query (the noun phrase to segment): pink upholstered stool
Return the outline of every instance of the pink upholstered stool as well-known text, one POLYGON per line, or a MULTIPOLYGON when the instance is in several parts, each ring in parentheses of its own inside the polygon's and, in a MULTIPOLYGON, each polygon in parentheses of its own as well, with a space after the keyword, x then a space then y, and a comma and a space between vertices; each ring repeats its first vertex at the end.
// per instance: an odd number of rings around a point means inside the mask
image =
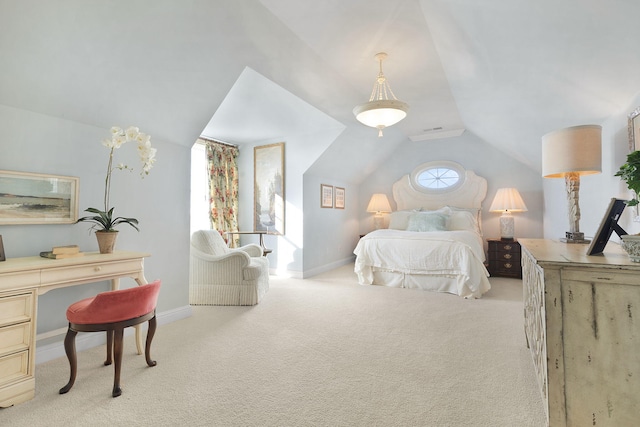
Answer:
POLYGON ((75 381, 77 370, 77 362, 75 344, 75 338, 78 332, 92 332, 107 331, 107 357, 104 364, 109 366, 112 362, 112 356, 115 363, 114 383, 112 397, 121 396, 120 377, 123 348, 123 329, 149 321, 145 350, 145 356, 148 366, 153 367, 157 362, 150 359, 150 347, 156 328, 156 322, 155 311, 161 282, 158 280, 149 284, 131 288, 100 293, 94 297, 81 300, 68 307, 66 314, 69 324, 68 330, 64 341, 65 351, 70 363, 70 380, 58 393, 63 394, 71 389, 75 381))

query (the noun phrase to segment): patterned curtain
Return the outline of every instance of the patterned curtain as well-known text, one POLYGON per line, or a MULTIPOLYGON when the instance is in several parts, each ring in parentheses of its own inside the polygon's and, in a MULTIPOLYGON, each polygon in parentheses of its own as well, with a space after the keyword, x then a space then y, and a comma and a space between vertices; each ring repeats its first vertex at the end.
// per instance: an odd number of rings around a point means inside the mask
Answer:
POLYGON ((218 230, 226 241, 232 240, 230 246, 235 248, 240 243, 238 234, 228 239, 224 232, 238 231, 238 177, 237 158, 239 151, 237 147, 219 143, 213 141, 199 140, 205 143, 209 181, 209 189, 210 219, 212 229, 218 230))

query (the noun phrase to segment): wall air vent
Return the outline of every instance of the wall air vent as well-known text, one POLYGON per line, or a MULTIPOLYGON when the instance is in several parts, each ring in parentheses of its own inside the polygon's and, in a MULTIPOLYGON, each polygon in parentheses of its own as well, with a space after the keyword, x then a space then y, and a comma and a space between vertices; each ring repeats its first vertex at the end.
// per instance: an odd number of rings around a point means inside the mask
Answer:
POLYGON ((449 129, 447 130, 442 127, 436 127, 428 129, 424 129, 421 134, 415 135, 409 137, 411 141, 416 142, 428 140, 440 139, 460 136, 465 130, 464 128, 456 129, 449 129))

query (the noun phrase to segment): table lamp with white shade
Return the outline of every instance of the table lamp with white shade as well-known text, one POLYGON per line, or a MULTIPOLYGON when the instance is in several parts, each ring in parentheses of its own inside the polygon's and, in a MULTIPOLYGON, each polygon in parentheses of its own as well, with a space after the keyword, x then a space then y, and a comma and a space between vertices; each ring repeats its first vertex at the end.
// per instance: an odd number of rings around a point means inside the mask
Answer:
POLYGON ((560 240, 569 243, 587 243, 590 241, 584 239, 584 233, 580 232, 579 227, 580 214, 579 201, 580 176, 602 172, 601 161, 602 157, 601 138, 602 128, 598 125, 583 125, 562 129, 548 133, 542 137, 542 176, 546 178, 564 178, 568 203, 568 212, 570 227, 570 231, 565 233, 566 238, 560 240))
POLYGON ((514 240, 514 219, 512 215, 513 212, 525 212, 528 210, 522 198, 517 189, 513 188, 499 188, 489 209, 492 212, 502 212, 502 215, 500 219, 500 234, 502 240, 514 240))
POLYGON ((374 226, 375 230, 383 228, 384 222, 383 213, 388 213, 392 212, 392 210, 386 194, 378 193, 372 195, 366 211, 371 213, 375 213, 374 218, 374 226))

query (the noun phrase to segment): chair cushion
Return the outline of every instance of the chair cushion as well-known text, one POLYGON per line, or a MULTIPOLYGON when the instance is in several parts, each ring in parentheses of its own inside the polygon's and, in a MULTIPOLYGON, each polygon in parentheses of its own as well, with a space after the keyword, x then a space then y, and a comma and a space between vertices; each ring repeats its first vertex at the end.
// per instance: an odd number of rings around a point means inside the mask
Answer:
POLYGON ((132 288, 112 291, 100 293, 94 297, 83 299, 69 306, 66 313, 66 317, 70 323, 81 324, 94 324, 113 323, 136 318, 151 312, 155 309, 160 288, 160 279, 152 283, 132 288))
POLYGON ((223 255, 229 252, 230 250, 221 235, 217 230, 200 230, 193 233, 191 240, 191 244, 200 251, 210 255, 219 256, 223 255))

